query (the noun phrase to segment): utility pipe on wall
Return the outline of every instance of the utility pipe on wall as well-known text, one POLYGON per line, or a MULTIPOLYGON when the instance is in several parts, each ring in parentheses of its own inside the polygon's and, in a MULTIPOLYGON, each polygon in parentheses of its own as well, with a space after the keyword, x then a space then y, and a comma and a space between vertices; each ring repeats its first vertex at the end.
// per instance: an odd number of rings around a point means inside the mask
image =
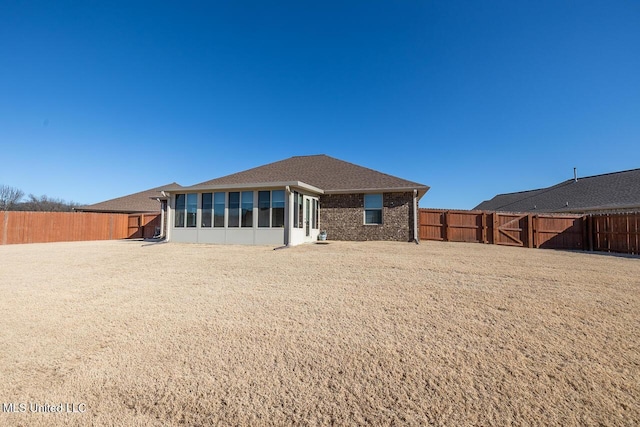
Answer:
POLYGON ((166 224, 167 226, 165 232, 165 236, 164 236, 166 241, 170 241, 171 239, 172 218, 171 199, 171 195, 172 194, 163 192, 163 196, 165 193, 168 198, 166 204, 166 224))
POLYGON ((161 216, 160 231, 158 236, 157 237, 161 239, 165 238, 165 226, 164 228, 165 221, 165 217, 166 201, 158 198, 159 199, 155 199, 160 203, 161 207, 161 216))

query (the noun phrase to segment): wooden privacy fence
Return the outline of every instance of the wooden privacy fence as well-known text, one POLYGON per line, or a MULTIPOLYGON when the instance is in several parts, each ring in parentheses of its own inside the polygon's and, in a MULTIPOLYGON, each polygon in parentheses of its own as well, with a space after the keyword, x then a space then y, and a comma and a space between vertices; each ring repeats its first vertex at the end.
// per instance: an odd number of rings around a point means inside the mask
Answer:
POLYGON ((71 241, 106 240, 143 237, 152 237, 155 233, 156 221, 159 226, 159 214, 153 215, 137 215, 105 213, 71 212, 37 212, 9 211, 0 213, 0 244, 43 243, 48 242, 71 241))
POLYGON ((630 213, 628 214, 613 214, 591 215, 587 218, 587 227, 590 249, 598 251, 615 252, 633 254, 640 254, 640 213, 630 213))
POLYGON ((512 213, 477 211, 457 211, 426 209, 420 209, 419 218, 420 238, 426 240, 436 240, 458 242, 471 242, 536 248, 594 250, 638 254, 640 217, 638 213, 624 214, 578 215, 519 213, 512 213))

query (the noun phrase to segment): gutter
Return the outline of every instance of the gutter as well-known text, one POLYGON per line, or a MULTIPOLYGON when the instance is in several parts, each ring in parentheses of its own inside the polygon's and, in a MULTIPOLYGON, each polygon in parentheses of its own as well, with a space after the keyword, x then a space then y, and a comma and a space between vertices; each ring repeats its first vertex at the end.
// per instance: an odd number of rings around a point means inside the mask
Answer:
POLYGON ((422 186, 420 187, 399 187, 391 188, 387 187, 381 188, 373 188, 351 189, 325 190, 324 193, 328 195, 335 194, 356 194, 354 193, 363 194, 383 193, 404 192, 414 192, 415 195, 416 191, 418 199, 425 195, 431 187, 427 186, 422 186))
POLYGON ((312 185, 299 181, 279 181, 277 182, 242 183, 240 184, 223 184, 209 185, 199 184, 188 187, 182 187, 178 189, 170 188, 165 188, 165 192, 180 192, 189 193, 210 190, 208 191, 223 190, 253 190, 278 188, 287 187, 293 187, 298 188, 319 194, 324 194, 325 191, 312 185))

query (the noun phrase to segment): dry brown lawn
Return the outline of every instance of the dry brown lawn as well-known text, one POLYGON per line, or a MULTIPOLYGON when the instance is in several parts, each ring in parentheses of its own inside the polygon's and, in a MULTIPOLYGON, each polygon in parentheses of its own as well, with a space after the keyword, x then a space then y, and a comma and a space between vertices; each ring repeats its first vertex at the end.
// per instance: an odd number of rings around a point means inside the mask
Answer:
POLYGON ((84 413, 62 413, 0 412, 0 425, 367 425, 640 425, 640 262, 638 258, 472 244, 424 242, 420 245, 383 242, 308 245, 275 251, 268 247, 163 244, 143 246, 142 242, 114 241, 0 246, 0 368, 0 404, 76 404, 84 413))

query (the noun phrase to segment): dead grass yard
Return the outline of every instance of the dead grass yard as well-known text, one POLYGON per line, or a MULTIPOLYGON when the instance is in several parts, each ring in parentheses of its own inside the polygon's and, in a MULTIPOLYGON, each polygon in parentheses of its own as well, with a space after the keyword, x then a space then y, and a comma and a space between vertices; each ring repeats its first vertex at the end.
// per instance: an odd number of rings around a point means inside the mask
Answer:
POLYGON ((640 258, 515 248, 475 244, 424 242, 420 245, 382 242, 309 245, 275 251, 268 247, 162 244, 144 247, 141 242, 115 241, 0 246, 0 369, 0 403, 87 404, 83 413, 0 413, 0 425, 329 425, 611 425, 640 425, 640 258))

